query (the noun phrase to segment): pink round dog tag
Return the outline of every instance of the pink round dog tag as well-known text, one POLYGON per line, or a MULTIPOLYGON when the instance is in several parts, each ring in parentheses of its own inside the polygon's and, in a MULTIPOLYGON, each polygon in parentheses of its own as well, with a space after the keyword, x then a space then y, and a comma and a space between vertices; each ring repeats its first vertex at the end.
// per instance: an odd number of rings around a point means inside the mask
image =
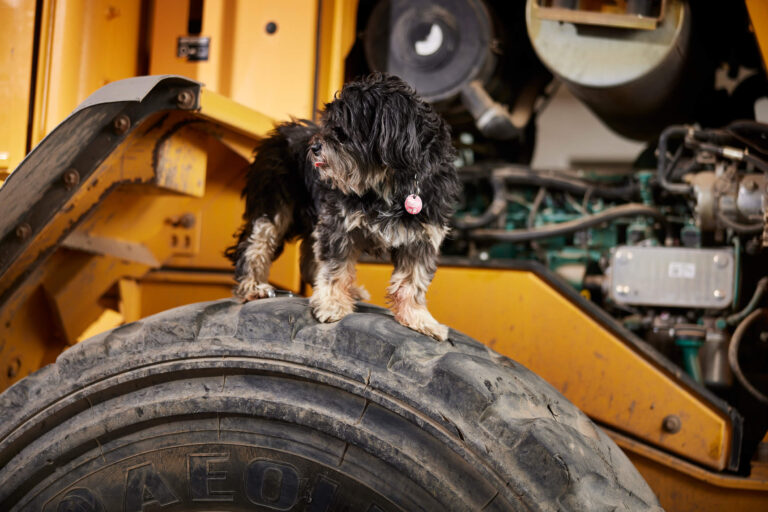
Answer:
POLYGON ((405 203, 405 208, 407 212, 414 215, 419 213, 422 208, 422 201, 420 197, 415 194, 411 194, 406 198, 405 203))

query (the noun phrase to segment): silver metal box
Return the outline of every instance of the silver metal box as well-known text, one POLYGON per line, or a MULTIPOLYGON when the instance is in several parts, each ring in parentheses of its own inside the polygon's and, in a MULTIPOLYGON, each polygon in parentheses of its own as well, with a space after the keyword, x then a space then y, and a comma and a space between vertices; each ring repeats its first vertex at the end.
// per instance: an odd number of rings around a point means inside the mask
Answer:
POLYGON ((734 286, 734 257, 732 248, 700 249, 688 248, 632 246, 618 246, 612 254, 609 272, 609 294, 612 300, 618 304, 722 309, 732 302, 734 286))

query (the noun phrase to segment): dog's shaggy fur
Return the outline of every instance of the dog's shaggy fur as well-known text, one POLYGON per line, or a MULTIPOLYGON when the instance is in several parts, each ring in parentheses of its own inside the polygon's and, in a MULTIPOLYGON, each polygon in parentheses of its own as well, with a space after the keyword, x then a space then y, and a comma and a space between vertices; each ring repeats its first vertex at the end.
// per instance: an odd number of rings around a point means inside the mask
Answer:
POLYGON ((446 123, 401 78, 378 73, 346 85, 325 108, 319 125, 303 120, 281 124, 260 143, 243 192, 247 205, 237 244, 226 252, 235 265, 235 295, 246 301, 275 295, 267 280, 270 264, 281 253, 284 241, 301 237, 301 277, 314 286, 310 302, 317 320, 335 322, 353 311, 355 300, 368 298, 366 292, 355 285, 355 262, 362 252, 380 256, 389 252, 395 267, 387 293, 395 318, 404 325, 439 340, 447 339, 448 328, 438 323, 427 310, 425 294, 435 272, 439 247, 447 232, 452 209, 461 189, 453 163, 455 155, 446 123), (407 196, 418 193, 423 200, 423 209, 416 215, 409 214, 403 205, 407 196))

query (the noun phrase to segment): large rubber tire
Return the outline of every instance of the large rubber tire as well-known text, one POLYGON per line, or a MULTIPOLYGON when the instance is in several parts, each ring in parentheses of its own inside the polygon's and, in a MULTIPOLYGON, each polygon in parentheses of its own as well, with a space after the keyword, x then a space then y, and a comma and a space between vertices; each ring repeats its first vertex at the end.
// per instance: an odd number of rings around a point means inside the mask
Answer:
POLYGON ((90 511, 189 510, 427 511, 494 510, 660 510, 655 496, 619 448, 573 405, 531 371, 452 330, 449 343, 438 343, 397 324, 385 310, 364 305, 336 324, 317 324, 304 298, 276 298, 242 304, 226 300, 176 308, 97 336, 65 351, 56 362, 25 378, 0 395, 0 510, 90 511))

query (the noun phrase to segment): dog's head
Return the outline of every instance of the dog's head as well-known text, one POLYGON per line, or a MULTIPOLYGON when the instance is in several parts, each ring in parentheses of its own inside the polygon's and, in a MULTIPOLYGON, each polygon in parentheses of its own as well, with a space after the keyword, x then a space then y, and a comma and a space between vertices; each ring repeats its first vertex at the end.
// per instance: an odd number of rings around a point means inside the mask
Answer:
POLYGON ((362 195, 371 189, 386 198, 396 193, 399 188, 413 188, 415 180, 422 181, 442 166, 451 165, 454 154, 447 125, 434 111, 431 106, 419 98, 411 87, 398 77, 376 73, 357 81, 346 84, 331 103, 326 104, 321 119, 321 131, 310 140, 309 157, 319 175, 344 193, 362 195))

